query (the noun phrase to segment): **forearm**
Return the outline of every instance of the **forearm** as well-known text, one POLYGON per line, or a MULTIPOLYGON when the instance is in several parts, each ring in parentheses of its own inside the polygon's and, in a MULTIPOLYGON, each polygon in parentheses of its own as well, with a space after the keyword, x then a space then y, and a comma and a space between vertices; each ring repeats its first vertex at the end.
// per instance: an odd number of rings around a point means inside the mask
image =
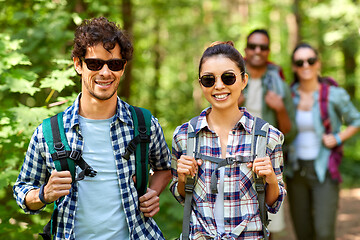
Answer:
POLYGON ((276 110, 276 114, 278 125, 279 130, 285 135, 290 132, 292 126, 291 121, 289 117, 289 115, 285 107, 283 107, 281 108, 276 110))
POLYGON ((158 197, 161 193, 166 187, 171 179, 171 171, 169 170, 162 170, 160 171, 154 171, 154 173, 150 176, 149 181, 149 188, 156 191, 158 193, 158 197))
POLYGON ((279 196, 280 193, 278 184, 268 184, 266 190, 266 194, 265 199, 266 203, 268 206, 272 206, 277 200, 279 196))
POLYGON ((342 142, 343 142, 350 138, 354 135, 359 131, 359 127, 352 126, 348 126, 347 128, 339 133, 339 136, 342 142))

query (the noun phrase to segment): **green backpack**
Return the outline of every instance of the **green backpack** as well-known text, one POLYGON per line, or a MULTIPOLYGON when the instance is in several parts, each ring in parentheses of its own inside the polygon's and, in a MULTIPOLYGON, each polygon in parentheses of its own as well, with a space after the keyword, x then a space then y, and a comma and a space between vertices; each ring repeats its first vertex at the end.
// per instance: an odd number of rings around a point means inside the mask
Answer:
MULTIPOLYGON (((73 181, 80 181, 86 176, 92 177, 96 176, 97 172, 83 160, 79 151, 75 149, 71 149, 68 143, 65 133, 63 121, 63 112, 62 112, 44 120, 42 124, 43 134, 53 160, 57 171, 70 171, 73 181), (76 166, 77 164, 82 170, 76 178, 76 166)), ((148 157, 150 138, 150 131, 152 115, 150 111, 146 109, 129 105, 134 126, 134 138, 130 141, 125 150, 125 154, 121 157, 129 161, 131 154, 135 152, 136 166, 136 188, 139 196, 145 195, 147 188, 149 175, 148 162, 148 157)), ((56 233, 58 206, 64 197, 63 197, 54 202, 54 210, 51 219, 40 234, 44 240, 51 240, 51 236, 56 233)))

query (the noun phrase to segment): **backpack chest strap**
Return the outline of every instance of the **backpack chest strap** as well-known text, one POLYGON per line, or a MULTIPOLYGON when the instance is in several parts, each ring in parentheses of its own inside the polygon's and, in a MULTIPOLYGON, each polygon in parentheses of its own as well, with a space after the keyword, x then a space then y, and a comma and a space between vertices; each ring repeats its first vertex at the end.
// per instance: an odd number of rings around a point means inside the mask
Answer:
POLYGON ((209 161, 213 163, 218 164, 217 165, 214 171, 212 172, 211 177, 211 182, 210 187, 213 194, 217 194, 218 193, 217 184, 217 180, 216 173, 219 168, 237 163, 244 163, 253 162, 254 158, 254 156, 244 156, 238 155, 234 157, 220 158, 213 157, 204 155, 200 153, 195 153, 195 159, 200 159, 209 161))

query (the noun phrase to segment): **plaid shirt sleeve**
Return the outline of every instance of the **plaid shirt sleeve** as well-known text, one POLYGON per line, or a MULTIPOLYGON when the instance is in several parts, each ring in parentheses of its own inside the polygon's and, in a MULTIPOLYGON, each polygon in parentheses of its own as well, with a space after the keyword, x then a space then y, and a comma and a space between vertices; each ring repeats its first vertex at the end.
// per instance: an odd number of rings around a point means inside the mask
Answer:
POLYGON ((187 134, 187 124, 184 124, 176 129, 174 133, 172 144, 172 150, 171 165, 172 177, 173 175, 172 181, 170 185, 170 190, 174 196, 177 201, 183 205, 185 201, 185 197, 184 199, 179 193, 177 189, 178 182, 177 167, 177 161, 180 157, 182 155, 186 153, 186 146, 183 146, 183 144, 186 144, 187 134))
POLYGON ((274 170, 278 180, 279 190, 279 196, 276 202, 271 206, 267 206, 268 211, 271 213, 276 213, 279 211, 280 207, 284 200, 286 193, 285 186, 283 180, 283 158, 282 145, 284 141, 284 137, 283 134, 276 129, 274 127, 270 126, 269 131, 268 145, 267 154, 268 154, 273 165, 274 170))
POLYGON ((40 188, 43 183, 45 183, 46 173, 47 169, 45 160, 41 153, 45 151, 45 142, 42 136, 42 125, 40 125, 35 131, 30 141, 20 173, 15 184, 13 188, 14 196, 18 205, 26 212, 24 213, 36 214, 40 212, 45 206, 39 210, 35 211, 28 209, 25 203, 25 198, 28 192, 34 189, 40 188))
POLYGON ((150 154, 149 161, 151 167, 154 171, 161 170, 170 170, 170 164, 171 158, 170 151, 165 140, 164 134, 162 129, 158 121, 155 117, 152 117, 151 132, 151 142, 149 146, 149 156, 150 154))

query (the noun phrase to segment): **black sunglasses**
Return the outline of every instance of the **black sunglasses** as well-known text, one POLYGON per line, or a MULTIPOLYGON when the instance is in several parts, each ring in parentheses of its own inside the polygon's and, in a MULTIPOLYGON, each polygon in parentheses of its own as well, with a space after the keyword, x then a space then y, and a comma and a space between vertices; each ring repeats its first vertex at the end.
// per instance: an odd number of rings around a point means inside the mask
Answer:
MULTIPOLYGON (((205 87, 211 87, 214 85, 216 80, 216 76, 212 74, 206 74, 208 75, 204 75, 199 78, 199 82, 205 87)), ((233 85, 236 81, 236 74, 231 72, 226 72, 228 73, 224 73, 221 75, 221 79, 225 85, 233 85)))
POLYGON ((92 71, 98 71, 102 69, 105 63, 108 67, 111 71, 118 71, 123 70, 125 65, 126 61, 125 59, 115 59, 105 60, 94 58, 81 58, 86 64, 88 69, 92 71))
POLYGON ((263 44, 257 44, 247 43, 247 48, 252 49, 250 50, 254 50, 258 47, 260 47, 260 50, 263 51, 269 50, 269 45, 263 44))
POLYGON ((301 67, 303 66, 305 62, 309 62, 307 63, 311 66, 315 64, 317 60, 317 58, 315 57, 311 57, 313 58, 309 58, 306 60, 307 59, 303 60, 294 60, 294 65, 298 66, 296 67, 301 67))

